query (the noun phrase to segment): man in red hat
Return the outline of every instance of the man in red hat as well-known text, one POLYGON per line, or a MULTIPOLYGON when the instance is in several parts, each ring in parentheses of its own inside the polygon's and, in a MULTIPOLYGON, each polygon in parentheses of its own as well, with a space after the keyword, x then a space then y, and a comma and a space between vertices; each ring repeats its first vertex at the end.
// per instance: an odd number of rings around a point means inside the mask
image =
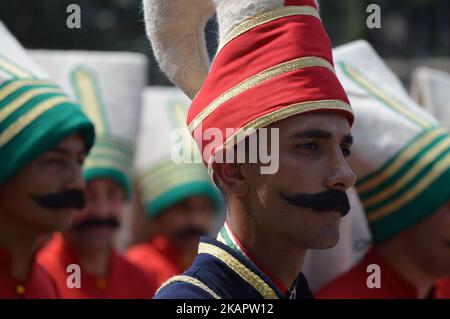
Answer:
POLYGON ((300 270, 307 250, 333 247, 338 242, 340 220, 350 209, 345 191, 354 184, 355 178, 347 163, 352 141, 350 132, 353 116, 347 97, 334 72, 330 42, 320 20, 315 1, 307 0, 228 1, 217 0, 204 10, 198 10, 198 6, 209 6, 193 0, 180 2, 180 8, 169 6, 163 1, 144 1, 148 33, 156 56, 167 75, 191 97, 195 97, 188 113, 188 126, 200 147, 204 161, 225 196, 229 212, 224 226, 216 239, 202 238, 199 247, 199 254, 190 268, 183 275, 170 278, 157 292, 156 298, 313 298, 306 280, 300 270), (205 50, 197 45, 203 43, 198 31, 207 18, 199 13, 213 13, 215 8, 218 17, 220 38, 219 49, 208 73, 205 50), (165 26, 174 22, 180 27, 180 34, 171 29, 170 40, 165 26), (260 156, 266 148, 271 150, 269 160, 260 156), (256 153, 260 154, 256 160, 250 160, 256 153), (255 146, 255 137, 259 144, 255 146))

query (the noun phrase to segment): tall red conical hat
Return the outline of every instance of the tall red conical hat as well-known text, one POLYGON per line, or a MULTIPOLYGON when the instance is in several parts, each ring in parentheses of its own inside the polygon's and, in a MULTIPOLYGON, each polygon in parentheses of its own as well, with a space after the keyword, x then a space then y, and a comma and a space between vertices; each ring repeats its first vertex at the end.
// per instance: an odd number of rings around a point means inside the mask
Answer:
MULTIPOLYGON (((224 144, 229 145, 236 143, 248 132, 267 126, 277 121, 299 114, 308 112, 333 112, 345 115, 351 125, 353 121, 353 114, 346 94, 334 72, 331 44, 320 19, 316 2, 312 0, 256 0, 250 1, 214 0, 219 25, 220 35, 219 49, 201 87, 194 98, 192 90, 192 83, 201 83, 197 72, 192 82, 182 80, 177 75, 185 75, 188 68, 201 69, 196 62, 205 60, 194 57, 193 64, 187 63, 177 66, 177 61, 172 60, 170 64, 162 48, 171 49, 169 45, 163 45, 158 31, 158 17, 150 16, 156 12, 154 1, 145 3, 146 21, 153 21, 148 23, 147 30, 162 68, 193 100, 188 114, 187 123, 199 146, 203 153, 203 159, 210 166, 217 148, 224 144), (206 147, 210 141, 204 139, 202 133, 211 128, 217 128, 222 134, 222 140, 217 147, 206 147)), ((186 53, 205 52, 191 46, 186 53)), ((182 43, 175 36, 172 43, 182 43)), ((206 20, 196 18, 204 24, 206 20)), ((177 48, 172 47, 171 55, 177 48)))

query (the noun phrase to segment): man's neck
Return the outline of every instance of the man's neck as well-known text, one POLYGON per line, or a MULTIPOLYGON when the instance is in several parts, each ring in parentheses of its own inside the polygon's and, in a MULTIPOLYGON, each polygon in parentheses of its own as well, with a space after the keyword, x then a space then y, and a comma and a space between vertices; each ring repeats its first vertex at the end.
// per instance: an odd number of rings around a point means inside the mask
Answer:
POLYGON ((75 250, 78 256, 80 263, 81 268, 88 274, 94 276, 106 278, 108 276, 110 269, 112 254, 112 247, 107 247, 100 249, 87 249, 80 247, 75 247, 75 250))
POLYGON ((34 255, 37 249, 37 245, 39 237, 39 233, 10 218, 5 213, 0 213, 0 248, 10 253, 11 263, 10 275, 14 278, 23 282, 27 282, 34 260, 34 255))
POLYGON ((234 218, 234 214, 230 214, 227 219, 227 223, 236 238, 244 247, 249 253, 254 262, 261 266, 261 270, 266 271, 273 275, 286 289, 290 289, 298 276, 303 263, 306 250, 300 249, 282 241, 278 238, 274 238, 267 232, 263 231, 257 227, 257 223, 241 218, 234 218))
POLYGON ((426 298, 432 289, 437 279, 427 273, 415 256, 413 255, 403 242, 402 240, 393 240, 376 246, 376 251, 385 262, 400 276, 407 282, 415 288, 418 298, 421 299, 426 298))

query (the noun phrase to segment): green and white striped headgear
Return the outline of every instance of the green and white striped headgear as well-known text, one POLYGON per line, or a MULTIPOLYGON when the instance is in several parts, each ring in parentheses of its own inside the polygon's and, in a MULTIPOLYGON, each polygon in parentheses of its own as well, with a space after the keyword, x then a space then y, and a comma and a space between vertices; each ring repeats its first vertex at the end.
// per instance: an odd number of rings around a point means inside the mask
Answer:
POLYGON ((375 242, 380 242, 391 238, 406 229, 420 222, 450 200, 450 135, 447 129, 441 126, 436 119, 417 105, 408 95, 395 75, 388 68, 369 44, 364 41, 356 41, 333 50, 337 74, 347 93, 355 113, 355 123, 352 130, 355 140, 350 164, 357 176, 356 188, 366 213, 370 229, 375 242))
POLYGON ((121 185, 125 191, 126 197, 130 197, 132 185, 132 169, 135 141, 137 136, 141 105, 141 94, 145 86, 147 62, 145 56, 137 53, 119 52, 71 51, 58 51, 36 50, 31 52, 36 61, 58 80, 59 84, 82 105, 84 111, 94 123, 96 132, 95 144, 84 165, 84 176, 87 181, 97 178, 111 178, 121 185))
POLYGON ((87 151, 92 147, 95 135, 94 128, 91 122, 84 114, 76 103, 64 93, 62 89, 43 71, 36 64, 27 54, 21 45, 0 21, 0 161, 0 185, 1 185, 32 161, 64 139, 78 132, 82 134, 87 151))
POLYGON ((207 172, 197 148, 186 126, 186 119, 189 100, 179 89, 172 87, 152 87, 146 89, 143 96, 143 106, 139 137, 138 140, 135 166, 139 181, 142 199, 147 216, 154 217, 172 205, 182 200, 195 195, 204 195, 210 198, 217 208, 221 206, 221 195, 213 184, 207 172), (179 146, 192 153, 189 161, 173 160, 172 154, 177 152, 176 144, 180 142, 179 146), (182 140, 177 141, 176 130, 183 136, 182 140))

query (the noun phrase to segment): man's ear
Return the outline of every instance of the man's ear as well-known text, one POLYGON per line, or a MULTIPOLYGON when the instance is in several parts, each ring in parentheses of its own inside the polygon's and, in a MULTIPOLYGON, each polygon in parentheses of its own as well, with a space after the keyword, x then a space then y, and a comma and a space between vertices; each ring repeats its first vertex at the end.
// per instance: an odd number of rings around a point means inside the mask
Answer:
POLYGON ((231 192, 239 196, 243 196, 247 194, 249 188, 248 185, 248 181, 242 171, 242 164, 238 163, 218 163, 214 162, 212 165, 215 177, 221 183, 221 187, 224 188, 225 192, 231 192))

